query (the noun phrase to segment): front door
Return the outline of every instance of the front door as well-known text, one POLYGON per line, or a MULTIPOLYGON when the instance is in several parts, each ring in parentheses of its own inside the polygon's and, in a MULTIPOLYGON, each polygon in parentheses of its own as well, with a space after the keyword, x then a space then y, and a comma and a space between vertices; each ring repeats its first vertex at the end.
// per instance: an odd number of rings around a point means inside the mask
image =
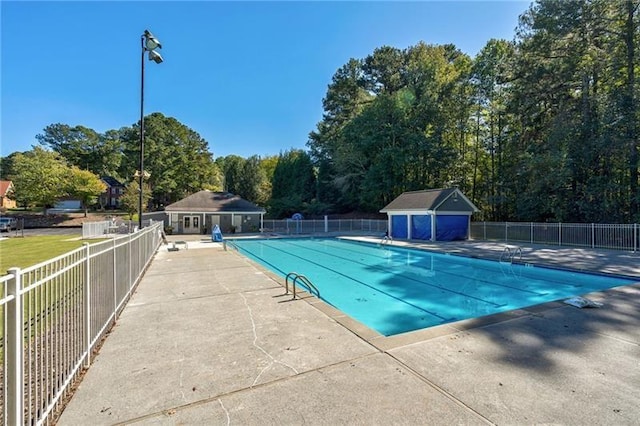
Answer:
POLYGON ((239 233, 242 232, 242 215, 236 215, 235 214, 234 219, 235 232, 239 233))
POLYGON ((200 233, 200 216, 183 216, 183 233, 187 234, 200 233))

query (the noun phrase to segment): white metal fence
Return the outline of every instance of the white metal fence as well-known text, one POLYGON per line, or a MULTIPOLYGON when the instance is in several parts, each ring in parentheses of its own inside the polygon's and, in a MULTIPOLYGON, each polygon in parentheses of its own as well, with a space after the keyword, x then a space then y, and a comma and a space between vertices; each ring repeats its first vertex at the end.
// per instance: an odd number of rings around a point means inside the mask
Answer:
POLYGON ((481 240, 495 240, 507 242, 522 242, 536 244, 612 249, 637 252, 640 248, 640 224, 604 224, 548 223, 518 222, 472 222, 470 233, 472 239, 481 240))
MULTIPOLYGON (((127 221, 122 221, 118 222, 111 220, 113 221, 87 222, 82 224, 82 239, 119 235, 117 234, 126 234, 137 231, 137 222, 127 221)), ((143 221, 143 227, 151 226, 154 222, 154 221, 150 219, 143 221)))
POLYGON ((99 222, 87 222, 82 224, 82 239, 93 238, 103 236, 107 234, 114 233, 115 224, 111 221, 103 221, 99 222))
POLYGON ((62 401, 82 371, 90 365, 92 353, 115 321, 131 295, 161 242, 161 222, 139 232, 90 245, 86 244, 81 248, 34 266, 22 269, 11 268, 8 275, 0 276, 0 324, 3 332, 0 347, 2 382, 2 409, 0 425, 35 425, 52 423, 62 401))
POLYGON ((310 234, 343 232, 364 233, 378 233, 383 234, 387 230, 388 224, 387 220, 362 219, 304 220, 295 220, 291 219, 283 220, 269 220, 265 219, 263 222, 263 232, 271 232, 289 234, 310 234))

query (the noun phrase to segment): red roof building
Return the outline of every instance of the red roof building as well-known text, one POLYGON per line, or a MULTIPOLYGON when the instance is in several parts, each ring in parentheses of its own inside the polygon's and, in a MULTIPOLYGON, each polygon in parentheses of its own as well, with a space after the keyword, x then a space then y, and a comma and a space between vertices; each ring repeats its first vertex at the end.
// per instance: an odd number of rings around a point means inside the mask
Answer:
POLYGON ((14 189, 12 181, 0 180, 0 208, 5 208, 9 209, 12 208, 16 208, 16 201, 8 197, 13 193, 14 189))

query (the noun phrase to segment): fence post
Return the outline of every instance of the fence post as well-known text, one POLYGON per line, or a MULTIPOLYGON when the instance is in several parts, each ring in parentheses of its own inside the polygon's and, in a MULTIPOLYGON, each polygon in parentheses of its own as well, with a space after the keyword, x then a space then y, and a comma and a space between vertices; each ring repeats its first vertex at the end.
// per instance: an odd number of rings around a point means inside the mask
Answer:
POLYGON ((84 365, 89 368, 91 361, 91 320, 90 297, 90 250, 89 243, 84 243, 85 269, 85 275, 83 285, 83 311, 85 320, 84 329, 84 340, 86 348, 86 355, 84 365))
POLYGON ((112 250, 113 252, 113 260, 112 264, 113 278, 112 282, 113 288, 113 309, 114 317, 113 315, 114 323, 117 315, 117 308, 118 304, 117 295, 117 263, 116 254, 117 256, 116 249, 116 238, 113 238, 112 250))
POLYGON ((508 222, 505 222, 505 243, 508 242, 508 222))
POLYGON ((138 254, 138 263, 136 273, 136 282, 137 282, 141 275, 143 268, 143 260, 144 256, 142 243, 142 239, 139 233, 136 233, 136 237, 138 248, 137 252, 138 254))
POLYGON ((5 419, 7 425, 22 425, 24 422, 24 387, 23 364, 23 347, 24 337, 22 296, 21 293, 21 273, 20 268, 12 268, 7 271, 13 276, 7 283, 7 289, 8 295, 14 296, 14 299, 7 304, 7 340, 6 353, 7 371, 5 371, 7 388, 6 397, 7 411, 5 419))
POLYGON ((592 249, 595 248, 595 225, 596 224, 592 223, 591 228, 591 247, 592 249))
POLYGON ((128 274, 128 289, 129 295, 131 294, 132 284, 132 260, 131 256, 132 248, 131 235, 129 232, 128 237, 128 245, 127 243, 128 252, 127 261, 129 273, 128 274))
POLYGON ((558 231, 559 229, 558 238, 558 245, 561 246, 562 244, 562 234, 561 232, 562 228, 562 224, 560 221, 558 224, 558 231))
POLYGON ((534 238, 534 224, 532 221, 530 224, 530 243, 533 244, 534 238))
POLYGON ((486 236, 486 221, 484 221, 483 224, 483 237, 485 238, 483 238, 486 242, 487 237, 486 236))

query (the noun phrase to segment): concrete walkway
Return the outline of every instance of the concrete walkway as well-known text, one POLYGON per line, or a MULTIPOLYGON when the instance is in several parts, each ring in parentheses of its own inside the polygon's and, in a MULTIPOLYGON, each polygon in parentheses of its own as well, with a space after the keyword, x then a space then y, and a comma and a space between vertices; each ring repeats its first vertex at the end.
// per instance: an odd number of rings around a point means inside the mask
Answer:
MULTIPOLYGON (((599 309, 578 309, 557 302, 495 316, 488 320, 471 320, 393 337, 381 336, 313 298, 291 301, 283 295, 282 282, 236 252, 223 250, 220 244, 194 240, 174 251, 160 250, 57 424, 62 425, 145 424, 227 425, 346 424, 567 424, 638 425, 640 410, 640 284, 588 295, 605 305, 599 309)), ((526 262, 556 264, 640 276, 639 254, 535 247, 523 249, 526 262)), ((482 242, 433 246, 429 248, 473 255, 499 256, 504 246, 482 242)))

